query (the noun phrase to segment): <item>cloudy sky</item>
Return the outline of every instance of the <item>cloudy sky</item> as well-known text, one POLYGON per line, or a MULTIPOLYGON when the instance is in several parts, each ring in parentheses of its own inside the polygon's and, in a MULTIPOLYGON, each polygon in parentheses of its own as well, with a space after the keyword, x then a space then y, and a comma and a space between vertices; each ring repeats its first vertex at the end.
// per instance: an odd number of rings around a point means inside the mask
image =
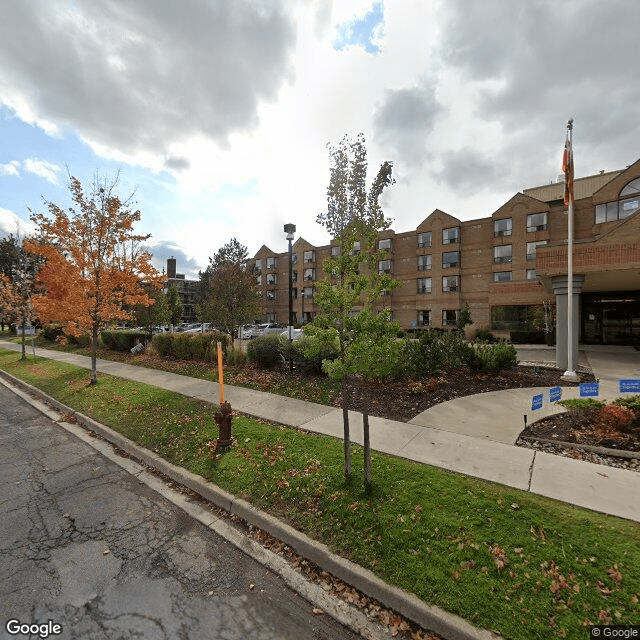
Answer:
POLYGON ((229 238, 236 237, 253 254, 263 243, 278 252, 286 250, 283 223, 294 222, 299 235, 318 245, 330 240, 315 218, 325 207, 329 165, 326 145, 362 131, 367 141, 370 180, 384 160, 393 161, 396 184, 385 194, 383 205, 398 231, 414 228, 436 207, 464 220, 487 216, 518 191, 557 179, 568 119, 573 116, 576 176, 623 168, 640 157, 640 3, 636 0, 525 0, 280 0, 0 0, 0 231, 29 230, 29 208, 43 212, 42 197, 68 207, 68 174, 87 182, 95 172, 112 177, 120 169, 120 194, 134 193, 143 217, 139 230, 150 234, 157 267, 172 255, 178 257, 178 270, 192 276, 229 238))

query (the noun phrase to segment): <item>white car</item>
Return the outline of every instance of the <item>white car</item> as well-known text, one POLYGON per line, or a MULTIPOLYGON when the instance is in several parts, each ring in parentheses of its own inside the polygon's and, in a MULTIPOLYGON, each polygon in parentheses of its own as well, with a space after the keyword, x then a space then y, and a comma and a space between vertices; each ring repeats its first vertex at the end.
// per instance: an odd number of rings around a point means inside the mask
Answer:
MULTIPOLYGON (((303 329, 298 329, 294 328, 292 331, 292 336, 291 336, 293 341, 297 341, 303 337, 304 333, 303 329)), ((279 334, 281 336, 288 339, 289 337, 289 329, 284 329, 286 330, 279 334)))
POLYGON ((261 336, 266 335, 270 333, 275 333, 279 334, 283 331, 283 326, 279 324, 275 323, 266 323, 259 326, 259 335, 261 336))
POLYGON ((244 340, 248 340, 259 335, 258 331, 260 327, 257 325, 249 325, 241 327, 240 332, 240 338, 244 340))

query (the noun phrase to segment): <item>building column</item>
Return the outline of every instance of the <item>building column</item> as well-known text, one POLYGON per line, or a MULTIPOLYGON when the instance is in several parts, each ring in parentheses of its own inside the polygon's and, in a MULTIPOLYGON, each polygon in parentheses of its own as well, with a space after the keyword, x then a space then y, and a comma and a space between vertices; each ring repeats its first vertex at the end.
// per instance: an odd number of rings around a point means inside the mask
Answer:
MULTIPOLYGON (((551 278, 553 290, 556 297, 556 365, 559 369, 566 370, 568 365, 568 301, 568 279, 567 275, 557 276, 551 278)), ((585 278, 583 274, 573 274, 573 311, 572 336, 572 362, 575 370, 577 364, 580 317, 579 298, 585 278)))

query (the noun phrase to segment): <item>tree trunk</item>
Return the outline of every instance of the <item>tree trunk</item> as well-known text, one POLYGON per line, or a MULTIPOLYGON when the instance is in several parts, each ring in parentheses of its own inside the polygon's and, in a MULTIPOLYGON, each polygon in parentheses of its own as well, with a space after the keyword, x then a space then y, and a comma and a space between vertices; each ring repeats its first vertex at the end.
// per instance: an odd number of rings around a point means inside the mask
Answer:
POLYGON ((346 479, 350 479, 351 474, 350 435, 349 428, 349 416, 348 412, 349 404, 349 397, 347 376, 342 378, 341 386, 343 419, 344 437, 344 474, 346 479))
POLYGON ((97 352, 98 332, 98 327, 94 326, 92 329, 91 354, 91 373, 90 384, 97 384, 97 360, 96 356, 97 352))
POLYGON ((364 484, 367 491, 371 490, 371 456, 370 439, 369 420, 369 416, 367 412, 363 412, 363 424, 364 432, 363 436, 364 454, 364 484))
POLYGON ((22 317, 22 332, 21 330, 22 338, 22 353, 21 360, 24 361, 28 358, 26 357, 25 336, 25 324, 26 322, 24 314, 22 317))

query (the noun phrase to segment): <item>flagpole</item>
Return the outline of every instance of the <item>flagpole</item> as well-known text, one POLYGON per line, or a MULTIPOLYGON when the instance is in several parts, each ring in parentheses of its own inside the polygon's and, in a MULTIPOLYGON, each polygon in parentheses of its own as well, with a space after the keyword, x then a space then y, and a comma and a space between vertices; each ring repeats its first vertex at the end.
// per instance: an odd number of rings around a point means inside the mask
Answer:
POLYGON ((567 167, 565 175, 566 187, 568 195, 568 245, 567 270, 567 368, 562 377, 565 381, 580 381, 574 369, 573 338, 573 320, 574 316, 573 301, 573 247, 574 225, 574 204, 573 181, 573 154, 572 141, 573 119, 569 119, 567 126, 568 152, 567 163, 567 167))

